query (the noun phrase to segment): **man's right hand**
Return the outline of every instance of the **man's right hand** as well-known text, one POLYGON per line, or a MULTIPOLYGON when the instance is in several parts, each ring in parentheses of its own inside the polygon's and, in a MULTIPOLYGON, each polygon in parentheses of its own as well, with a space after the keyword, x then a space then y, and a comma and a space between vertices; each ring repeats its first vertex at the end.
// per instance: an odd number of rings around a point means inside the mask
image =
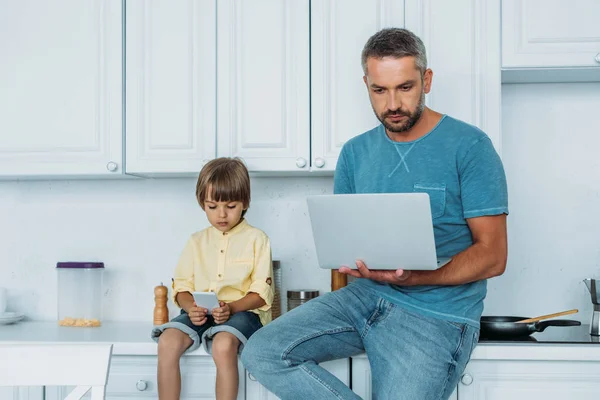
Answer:
POLYGON ((198 307, 195 302, 192 307, 187 311, 189 317, 191 321, 194 325, 199 326, 203 325, 207 320, 207 314, 208 310, 204 308, 200 307, 198 307))

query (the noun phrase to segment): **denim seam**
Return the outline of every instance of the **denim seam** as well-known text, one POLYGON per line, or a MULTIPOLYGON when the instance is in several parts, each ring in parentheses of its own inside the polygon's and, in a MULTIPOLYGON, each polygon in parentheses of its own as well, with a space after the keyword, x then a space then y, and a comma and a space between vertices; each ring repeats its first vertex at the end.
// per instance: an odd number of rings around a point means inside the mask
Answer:
POLYGON ((287 358, 287 355, 296 347, 300 344, 305 342, 316 337, 328 334, 334 334, 344 332, 349 332, 354 331, 354 327, 339 327, 341 328, 331 329, 332 330, 319 331, 307 336, 300 338, 292 343, 286 348, 282 354, 281 359, 286 362, 290 366, 292 365, 287 358))
POLYGON ((328 390, 336 397, 343 400, 343 396, 342 398, 339 393, 333 388, 328 385, 321 379, 309 369, 302 365, 299 365, 299 368, 304 371, 318 382, 324 387, 328 390))
POLYGON ((447 375, 443 386, 440 394, 438 398, 441 399, 446 390, 447 385, 452 374, 457 364, 457 359, 460 355, 466 334, 468 330, 466 329, 461 333, 459 342, 457 347, 453 354, 452 361, 449 366, 447 375))

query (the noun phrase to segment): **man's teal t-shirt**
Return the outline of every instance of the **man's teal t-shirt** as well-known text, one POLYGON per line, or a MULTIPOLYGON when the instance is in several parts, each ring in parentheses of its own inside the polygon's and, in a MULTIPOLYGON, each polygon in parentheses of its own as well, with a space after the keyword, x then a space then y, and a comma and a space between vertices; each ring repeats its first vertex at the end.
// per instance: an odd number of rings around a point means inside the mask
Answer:
MULTIPOLYGON (((334 193, 391 193, 424 192, 429 194, 430 198, 436 247, 438 257, 452 257, 472 245, 472 235, 465 219, 482 216, 508 214, 507 184, 502 163, 488 136, 478 128, 445 115, 426 136, 410 142, 395 142, 390 139, 381 125, 348 141, 343 147, 336 168, 334 180, 334 193)), ((369 286, 393 303, 423 314, 451 321, 466 323, 478 328, 486 291, 486 280, 455 286, 419 286, 407 287, 385 284, 366 279, 360 279, 355 283, 369 286)))

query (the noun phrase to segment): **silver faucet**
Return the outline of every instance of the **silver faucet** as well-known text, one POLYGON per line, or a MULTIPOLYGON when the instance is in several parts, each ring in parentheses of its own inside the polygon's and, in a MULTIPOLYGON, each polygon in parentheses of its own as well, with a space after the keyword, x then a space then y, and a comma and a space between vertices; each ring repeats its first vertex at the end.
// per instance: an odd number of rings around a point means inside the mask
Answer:
POLYGON ((590 335, 596 336, 600 336, 600 291, 600 283, 597 279, 588 278, 583 280, 584 281, 589 291, 591 296, 591 300, 593 304, 594 308, 592 315, 590 326, 590 335))

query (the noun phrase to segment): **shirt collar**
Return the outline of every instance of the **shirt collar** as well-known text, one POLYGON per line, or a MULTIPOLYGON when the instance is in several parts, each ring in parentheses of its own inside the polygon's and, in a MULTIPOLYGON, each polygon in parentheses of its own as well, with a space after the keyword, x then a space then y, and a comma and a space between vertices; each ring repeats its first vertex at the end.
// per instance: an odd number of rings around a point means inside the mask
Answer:
POLYGON ((242 231, 243 231, 249 226, 245 218, 241 218, 243 219, 233 228, 227 232, 222 232, 213 226, 211 226, 212 229, 215 234, 220 237, 225 236, 233 235, 242 231))

